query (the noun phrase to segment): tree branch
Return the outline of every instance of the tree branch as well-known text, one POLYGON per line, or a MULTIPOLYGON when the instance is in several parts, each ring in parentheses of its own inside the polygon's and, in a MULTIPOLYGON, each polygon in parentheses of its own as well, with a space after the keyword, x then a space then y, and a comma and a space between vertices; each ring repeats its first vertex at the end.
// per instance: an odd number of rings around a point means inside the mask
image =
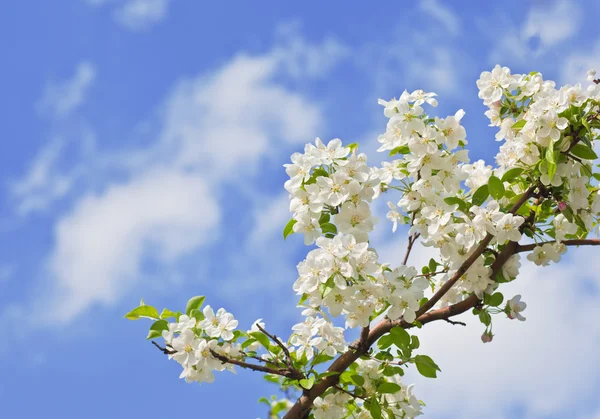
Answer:
POLYGON ((281 348, 284 353, 286 357, 286 362, 287 366, 291 369, 295 369, 293 365, 293 360, 290 353, 288 348, 274 335, 272 335, 269 333, 257 323, 256 324, 257 328, 264 334, 268 337, 281 348))
POLYGON ((304 375, 300 372, 294 369, 278 369, 267 367, 260 365, 252 364, 241 361, 234 359, 232 359, 218 353, 211 349, 210 351, 212 356, 220 361, 224 364, 228 363, 234 365, 244 368, 276 375, 278 375, 293 379, 303 379, 304 375))
MULTIPOLYGON (((569 246, 587 246, 585 245, 594 246, 600 246, 600 239, 574 239, 572 240, 566 240, 560 241, 560 243, 569 246)), ((546 242, 538 243, 523 245, 518 245, 515 253, 527 252, 533 250, 537 247, 546 244, 552 244, 557 242, 555 241, 550 241, 546 242)))
MULTIPOLYGON (((466 299, 456 304, 425 313, 434 306, 470 267, 486 248, 494 236, 488 234, 467 260, 465 260, 459 269, 417 313, 417 321, 424 324, 437 320, 445 319, 463 313, 479 304, 480 301, 474 293, 466 299)), ((338 384, 339 380, 339 375, 362 355, 359 351, 349 350, 339 356, 328 368, 327 372, 337 372, 338 374, 328 376, 315 383, 311 389, 303 394, 286 414, 283 419, 296 419, 301 418, 309 411, 315 398, 320 396, 329 388, 338 384)), ((382 336, 390 331, 393 327, 398 326, 408 329, 415 326, 401 319, 397 320, 384 319, 371 329, 368 335, 366 347, 370 347, 382 336)), ((494 276, 508 259, 516 250, 517 242, 509 242, 491 266, 494 276)), ((520 207, 532 197, 537 186, 533 185, 527 190, 512 207, 509 212, 514 215, 520 207)), ((360 338, 350 346, 352 347, 361 347, 362 332, 360 338)))

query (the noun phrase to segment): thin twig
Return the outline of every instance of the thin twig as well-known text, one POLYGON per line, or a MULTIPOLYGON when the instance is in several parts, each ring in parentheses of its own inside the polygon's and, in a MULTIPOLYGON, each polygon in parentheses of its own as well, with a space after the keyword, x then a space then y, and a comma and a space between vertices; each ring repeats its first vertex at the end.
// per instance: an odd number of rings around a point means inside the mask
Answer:
POLYGON ((459 325, 466 326, 466 324, 465 322, 457 321, 453 321, 447 318, 446 317, 445 321, 453 325, 459 325))
POLYGON ((154 341, 151 341, 151 343, 155 346, 162 352, 167 355, 171 355, 176 353, 176 351, 175 350, 171 350, 165 347, 162 347, 154 341))
POLYGON ((303 379, 304 375, 300 372, 296 370, 292 369, 276 369, 267 367, 260 365, 251 364, 224 356, 211 349, 210 351, 213 357, 219 360, 224 364, 228 363, 234 365, 244 368, 276 375, 284 376, 285 377, 295 379, 303 379))
POLYGON ((366 398, 362 396, 360 396, 354 393, 349 391, 338 385, 335 385, 334 388, 347 394, 354 398, 359 398, 365 400, 366 400, 366 398))
MULTIPOLYGON (((559 242, 567 246, 600 246, 600 239, 573 239, 571 240, 565 240, 559 242)), ((518 245, 517 250, 514 252, 517 253, 526 252, 534 250, 536 247, 541 246, 545 244, 551 244, 558 243, 555 241, 549 241, 547 242, 538 243, 523 245, 518 245)))
POLYGON ((264 334, 268 337, 281 348, 284 353, 286 357, 286 361, 287 365, 290 369, 294 369, 293 362, 293 360, 290 353, 288 349, 276 336, 269 333, 257 323, 256 324, 257 328, 264 334))

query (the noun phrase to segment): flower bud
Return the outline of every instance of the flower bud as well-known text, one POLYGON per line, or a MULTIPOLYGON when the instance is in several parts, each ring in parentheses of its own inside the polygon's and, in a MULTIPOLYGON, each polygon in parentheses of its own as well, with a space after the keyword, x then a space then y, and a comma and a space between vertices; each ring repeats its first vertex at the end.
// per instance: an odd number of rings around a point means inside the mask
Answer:
POLYGON ((566 210, 567 206, 567 205, 564 201, 560 201, 558 204, 558 208, 561 212, 565 210, 566 210))
POLYGON ((488 343, 492 341, 494 336, 491 332, 487 332, 487 331, 482 334, 481 339, 483 343, 488 343))

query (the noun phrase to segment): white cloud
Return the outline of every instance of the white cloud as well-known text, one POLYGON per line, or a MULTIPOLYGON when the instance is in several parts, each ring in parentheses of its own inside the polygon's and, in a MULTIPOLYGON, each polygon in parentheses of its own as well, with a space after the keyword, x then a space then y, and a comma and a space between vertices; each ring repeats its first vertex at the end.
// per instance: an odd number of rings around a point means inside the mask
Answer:
POLYGON ((56 294, 50 305, 45 307, 52 320, 68 322, 89 306, 97 302, 110 304, 127 289, 129 285, 143 275, 141 268, 142 257, 149 252, 155 258, 167 263, 209 241, 219 220, 219 208, 201 175, 167 169, 156 169, 137 177, 126 183, 110 186, 104 193, 86 195, 76 205, 56 226, 56 246, 50 257, 50 270, 56 280, 55 288, 56 294))
POLYGON ((557 0, 549 7, 545 2, 537 5, 530 10, 522 30, 523 39, 530 39, 535 36, 539 36, 542 47, 550 47, 573 36, 580 26, 580 22, 583 16, 580 6, 574 2, 569 0, 557 0))
POLYGON ((62 118, 66 117, 77 110, 83 104, 86 95, 91 87, 96 77, 96 70, 93 64, 84 60, 78 64, 72 78, 59 82, 52 82, 46 85, 42 98, 38 102, 37 106, 40 112, 56 118, 62 118))
POLYGON ((48 143, 38 154, 32 162, 26 175, 11 185, 13 196, 18 200, 17 211, 20 215, 26 215, 32 212, 46 209, 51 202, 62 197, 69 191, 73 184, 74 179, 71 176, 57 172, 57 162, 66 143, 60 138, 56 138, 48 143))
POLYGON ((490 54, 490 61, 494 63, 501 63, 507 60, 515 60, 519 62, 527 62, 542 56, 562 42, 576 34, 581 25, 583 14, 581 7, 573 1, 567 0, 557 0, 551 3, 540 2, 530 8, 522 25, 517 27, 507 16, 495 16, 493 22, 481 22, 481 31, 490 35, 495 44, 490 54), (503 35, 499 37, 495 35, 499 30, 503 35))
POLYGON ((494 317, 494 342, 482 345, 479 338, 484 328, 473 315, 466 314, 460 319, 468 323, 468 327, 454 326, 442 322, 432 323, 419 331, 422 352, 431 356, 443 371, 436 380, 425 379, 412 372, 406 379, 407 383, 415 381, 417 395, 427 403, 426 414, 432 417, 445 417, 459 411, 464 419, 481 417, 483 411, 490 418, 512 417, 508 409, 517 405, 527 418, 559 417, 582 417, 584 404, 595 399, 600 373, 600 357, 595 344, 600 338, 600 329, 594 323, 597 316, 598 276, 597 250, 590 248, 570 249, 572 260, 564 260, 561 264, 542 269, 525 260, 521 275, 515 282, 501 286, 505 299, 521 293, 528 306, 524 314, 528 320, 523 323, 509 320, 500 315, 494 317))
POLYGON ((575 84, 577 82, 584 82, 586 78, 586 73, 588 69, 592 68, 600 70, 600 41, 597 41, 593 48, 577 51, 574 52, 565 59, 561 73, 561 79, 563 83, 575 84))
POLYGON ((116 9, 114 13, 115 20, 131 30, 138 30, 145 29, 163 20, 167 15, 168 7, 170 0, 129 0, 123 5, 116 9))
MULTIPOLYGON (((177 82, 161 106, 161 119, 157 137, 145 147, 118 155, 120 170, 128 173, 124 182, 107 185, 102 193, 88 193, 76 199, 72 210, 60 217, 55 229, 56 242, 48 261, 50 273, 50 301, 45 296, 47 317, 67 323, 95 304, 108 305, 113 304, 144 277, 143 264, 148 260, 169 267, 173 261, 196 250, 221 232, 218 223, 221 209, 216 199, 223 184, 240 182, 240 194, 261 196, 251 183, 260 163, 314 137, 321 122, 319 107, 301 95, 284 87, 277 79, 285 69, 280 53, 273 51, 262 56, 238 55, 217 71, 177 82)), ((248 258, 236 258, 236 268, 257 258, 264 263, 260 255, 249 253, 248 258)), ((110 158, 114 166, 116 157, 97 154, 97 160, 110 158)))
POLYGON ((83 0, 89 5, 93 7, 99 7, 107 5, 112 5, 114 20, 127 29, 134 31, 146 30, 152 26, 161 22, 167 17, 169 4, 173 0, 83 0))
POLYGON ((454 35, 458 35, 460 32, 460 27, 461 23, 459 17, 453 12, 438 1, 436 0, 420 0, 419 5, 420 9, 442 24, 448 32, 454 35))
POLYGON ((297 22, 290 23, 278 26, 279 41, 280 45, 274 48, 272 55, 275 59, 279 61, 286 71, 293 77, 299 78, 304 77, 324 77, 342 60, 350 56, 350 49, 345 45, 334 38, 328 37, 320 44, 309 44, 300 34, 301 25, 297 22))

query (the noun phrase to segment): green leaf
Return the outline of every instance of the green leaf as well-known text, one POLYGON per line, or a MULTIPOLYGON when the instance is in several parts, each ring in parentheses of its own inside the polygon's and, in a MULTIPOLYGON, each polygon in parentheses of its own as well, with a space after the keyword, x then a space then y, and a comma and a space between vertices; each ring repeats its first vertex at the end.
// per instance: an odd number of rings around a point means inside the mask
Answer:
POLYGON ((352 375, 351 378, 352 382, 358 386, 363 386, 365 381, 363 377, 355 374, 356 375, 352 375))
POLYGON ((463 200, 457 197, 448 197, 444 199, 444 202, 449 205, 457 205, 460 211, 464 213, 468 212, 468 207, 467 203, 463 200))
POLYGON ((428 264, 429 269, 431 272, 435 272, 436 268, 440 265, 434 260, 436 259, 431 258, 428 264))
POLYGON ((307 390, 309 390, 313 387, 315 380, 314 376, 308 377, 310 378, 299 380, 299 382, 300 386, 307 390))
MULTIPOLYGON (((328 355, 324 352, 320 352, 313 360, 311 365, 317 365, 322 363, 327 362, 333 359, 334 358, 328 355)), ((336 373, 334 374, 338 374, 340 373, 336 373)))
POLYGON ((409 347, 411 338, 408 332, 404 329, 400 327, 395 327, 390 330, 390 334, 392 341, 397 347, 402 348, 409 347))
POLYGON ((159 320, 159 315, 156 309, 153 306, 145 305, 144 306, 140 306, 134 309, 125 315, 124 318, 131 320, 136 320, 140 318, 147 318, 159 320))
POLYGON ((410 150, 408 146, 399 146, 401 147, 397 147, 391 150, 389 154, 390 157, 395 155, 398 154, 409 154, 410 152, 410 150))
POLYGON ((313 171, 312 176, 316 178, 317 177, 329 177, 329 173, 325 170, 321 168, 315 168, 313 171))
POLYGON ((488 181, 489 191, 490 195, 496 200, 499 200, 504 196, 505 192, 504 184, 503 184, 502 180, 501 180, 495 176, 491 176, 488 181))
POLYGON ((484 310, 479 313, 479 318, 481 322, 482 323, 487 326, 489 326, 491 323, 491 316, 488 312, 484 310))
POLYGON ((323 212, 320 217, 319 220, 319 225, 324 224, 329 222, 330 218, 330 214, 325 212, 323 212))
POLYGON ((373 398, 369 400, 368 408, 371 415, 373 419, 382 419, 382 415, 381 408, 376 398, 373 398))
POLYGON ((589 147, 582 144, 576 144, 570 151, 571 154, 577 157, 587 160, 594 160, 598 158, 597 154, 589 147))
POLYGON ((501 305, 503 301, 503 296, 504 295, 499 292, 498 292, 491 295, 487 295, 486 293, 485 297, 486 301, 483 301, 487 304, 494 307, 497 307, 501 305))
POLYGON ((472 200, 472 204, 477 206, 481 206, 487 199, 489 195, 489 190, 488 185, 483 185, 477 189, 473 195, 472 200))
POLYGON ((337 227, 333 224, 329 223, 325 223, 320 226, 323 233, 323 234, 330 233, 335 235, 336 233, 337 235, 337 227))
POLYGON ((557 159, 554 149, 554 142, 550 141, 546 151, 545 158, 547 162, 552 164, 556 164, 556 157, 557 159))
POLYGON ((286 225, 283 231, 283 234, 284 240, 291 234, 293 233, 293 227, 296 223, 297 222, 296 220, 292 218, 286 225))
POLYGON ((346 146, 346 148, 349 148, 351 152, 358 149, 359 146, 358 143, 351 143, 346 146))
POLYGON ((188 315, 190 318, 194 318, 198 321, 204 320, 205 317, 202 311, 198 309, 192 309, 188 315))
POLYGON ((264 346, 268 350, 270 346, 270 341, 268 337, 261 332, 260 331, 258 332, 250 332, 249 335, 251 336, 264 346))
POLYGON ((511 126, 512 129, 518 132, 519 131, 525 126, 527 121, 526 121, 523 119, 518 121, 511 126))
POLYGON ((160 316, 161 319, 175 318, 177 317, 177 313, 165 308, 161 313, 160 316))
POLYGON ((510 181, 516 178, 523 173, 524 169, 520 168, 513 168, 504 173, 501 180, 504 182, 505 181, 510 181))
POLYGON ((168 330, 168 322, 165 320, 158 320, 151 325, 150 328, 148 335, 146 338, 147 340, 157 338, 162 336, 162 331, 164 330, 168 330))
POLYGON ((420 347, 420 343, 419 338, 415 335, 414 334, 411 338, 411 348, 413 349, 417 349, 420 347))
POLYGON ((425 355, 417 355, 414 360, 418 371, 424 376, 430 378, 437 378, 437 371, 441 371, 440 369, 430 357, 425 355))
POLYGON ((384 382, 378 386, 377 389, 377 393, 383 394, 387 393, 392 394, 397 393, 401 391, 401 387, 397 384, 389 382, 384 382))
POLYGON ((199 310, 203 303, 205 299, 205 296, 197 296, 190 298, 187 303, 185 312, 189 317, 191 312, 193 309, 199 310))

